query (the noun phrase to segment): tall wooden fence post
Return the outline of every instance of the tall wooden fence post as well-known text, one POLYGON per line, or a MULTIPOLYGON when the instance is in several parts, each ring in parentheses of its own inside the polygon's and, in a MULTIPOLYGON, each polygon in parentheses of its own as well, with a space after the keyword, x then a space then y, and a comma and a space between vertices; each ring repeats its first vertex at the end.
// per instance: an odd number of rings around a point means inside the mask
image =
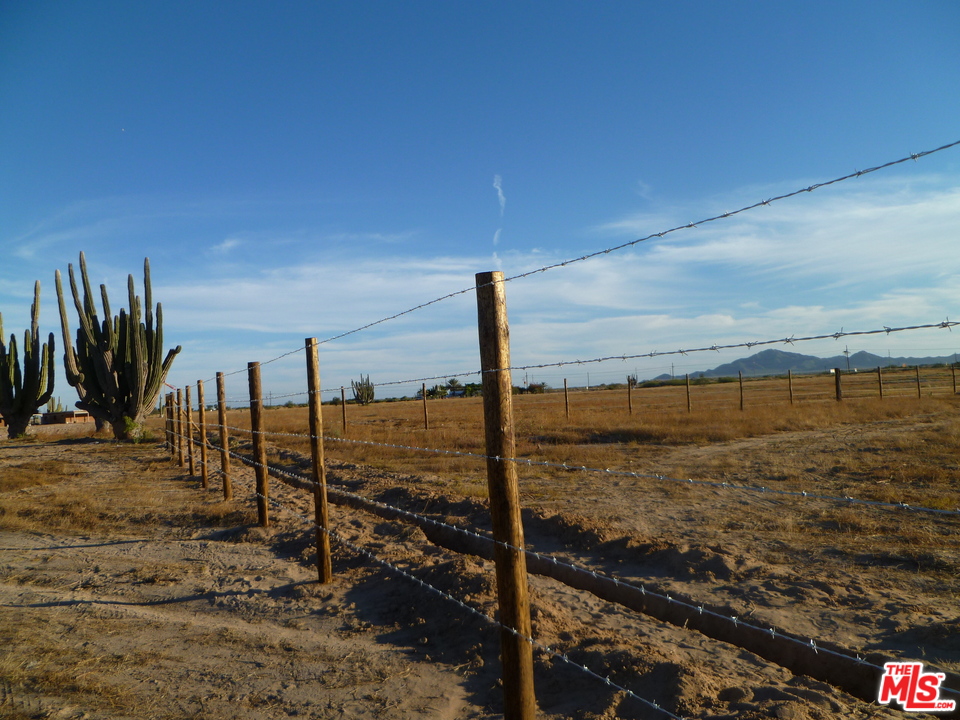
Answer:
POLYGON ((915 366, 917 395, 918 399, 922 398, 921 391, 921 385, 920 370, 919 366, 915 366))
POLYGON ((341 405, 342 427, 342 433, 343 437, 346 437, 347 431, 346 403, 345 389, 342 385, 340 388, 341 396, 341 405))
POLYGON ((633 385, 631 376, 627 375, 627 388, 628 410, 628 414, 631 415, 633 414, 633 406, 632 393, 633 385))
POLYGON ((191 386, 187 385, 185 388, 185 439, 187 451, 188 466, 190 475, 195 477, 196 471, 194 444, 194 429, 192 415, 192 407, 191 386))
POLYGON ((309 399, 309 419, 311 439, 312 477, 314 484, 314 502, 318 577, 321 584, 329 583, 332 579, 332 566, 330 545, 328 511, 324 454, 320 374, 317 342, 316 338, 307 338, 305 342, 309 399))
POLYGON ((197 384, 198 420, 198 427, 200 455, 201 477, 201 486, 205 489, 209 487, 208 474, 208 461, 206 423, 206 414, 204 388, 203 381, 198 379, 197 384))
POLYGON ((504 627, 501 632, 505 720, 534 720, 536 709, 533 682, 532 646, 525 638, 531 638, 531 623, 517 474, 514 461, 516 449, 513 418, 508 326, 503 273, 498 271, 476 274, 479 338, 482 378, 489 500, 495 547, 495 560, 500 617, 504 627))
POLYGON ((843 396, 842 393, 842 373, 840 368, 834 368, 835 390, 835 394, 837 402, 842 401, 843 396))
POLYGON ((687 407, 688 412, 692 412, 692 407, 691 390, 689 374, 686 374, 685 377, 686 393, 687 407))
POLYGON ((216 373, 218 407, 218 417, 220 448, 221 470, 223 478, 223 500, 232 500, 232 482, 230 472, 229 434, 227 429, 226 410, 226 401, 224 375, 221 371, 216 373))
POLYGON ((789 398, 790 404, 793 405, 794 403, 794 396, 793 385, 792 370, 788 370, 788 378, 789 398))
POLYGON ((175 454, 176 448, 174 431, 175 433, 173 410, 173 393, 167 393, 165 396, 165 413, 166 419, 165 424, 165 428, 167 447, 172 456, 175 454))
POLYGON ((568 420, 570 416, 569 402, 568 383, 566 378, 564 378, 564 394, 565 416, 568 420))
POLYGON ((269 527, 269 492, 266 447, 265 447, 260 366, 259 362, 248 362, 248 377, 254 466, 256 477, 256 486, 258 517, 259 524, 263 527, 269 527))
POLYGON ((427 393, 425 383, 422 383, 421 392, 422 398, 423 420, 424 426, 424 430, 429 430, 428 410, 427 405, 427 393))
POLYGON ((884 397, 883 379, 882 372, 882 367, 878 365, 877 370, 878 383, 879 397, 882 401, 884 397))
POLYGON ((956 395, 957 393, 957 389, 956 364, 951 367, 952 372, 953 394, 956 395))
POLYGON ((184 457, 183 436, 183 420, 182 397, 182 390, 176 389, 176 436, 178 463, 179 467, 183 467, 185 463, 184 457))

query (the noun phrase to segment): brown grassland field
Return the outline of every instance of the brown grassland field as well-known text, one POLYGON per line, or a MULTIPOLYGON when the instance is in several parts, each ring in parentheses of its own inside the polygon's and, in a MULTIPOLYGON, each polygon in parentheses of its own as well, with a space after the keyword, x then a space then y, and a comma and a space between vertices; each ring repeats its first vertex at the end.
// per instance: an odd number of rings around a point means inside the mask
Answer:
MULTIPOLYGON (((246 717, 493 718, 502 713, 496 631, 472 615, 334 541, 334 583, 317 585, 309 494, 271 478, 271 528, 257 528, 251 471, 234 459, 234 500, 222 500, 218 452, 210 450, 210 487, 205 489, 163 446, 163 423, 152 418, 154 441, 121 446, 83 429, 0 443, 0 588, 0 717, 246 717)), ((954 511, 960 508, 960 397, 954 394, 950 369, 924 370, 919 398, 912 372, 887 373, 881 401, 875 374, 844 375, 844 401, 836 402, 830 375, 795 378, 792 405, 784 378, 746 381, 742 411, 738 383, 693 384, 689 410, 684 386, 633 389, 631 414, 625 388, 570 392, 570 417, 566 418, 563 392, 514 396, 518 458, 545 463, 518 466, 528 548, 755 624, 844 648, 875 663, 894 657, 921 660, 960 690, 960 516, 746 490, 717 483, 954 511)), ((331 528, 341 537, 493 618, 497 609, 491 562, 436 546, 421 530, 337 504, 340 489, 482 533, 487 533, 485 460, 484 450, 481 398, 428 400, 429 430, 419 400, 353 405, 323 407, 331 528)), ((836 683, 798 675, 738 647, 618 606, 548 578, 530 575, 534 638, 675 714, 690 718, 832 718, 907 717, 901 711, 851 696, 836 683)), ((534 653, 540 718, 664 718, 664 714, 544 653, 534 653)), ((264 412, 271 466, 308 476, 310 455, 305 407, 275 407, 264 412)), ((250 455, 249 412, 239 408, 228 412, 232 452, 250 455)))

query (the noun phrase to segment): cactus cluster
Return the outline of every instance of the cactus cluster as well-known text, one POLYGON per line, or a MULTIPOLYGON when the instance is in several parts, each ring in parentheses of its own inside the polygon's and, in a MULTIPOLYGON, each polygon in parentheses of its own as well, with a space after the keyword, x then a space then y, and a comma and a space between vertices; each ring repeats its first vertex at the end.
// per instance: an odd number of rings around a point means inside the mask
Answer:
POLYGON ((366 378, 361 374, 359 382, 351 380, 355 402, 361 405, 365 405, 374 401, 374 384, 370 381, 369 374, 366 378))
POLYGON ((21 371, 18 348, 15 335, 11 334, 9 344, 5 344, 2 317, 0 313, 0 414, 7 425, 8 437, 15 438, 24 434, 34 413, 51 398, 54 385, 54 334, 50 333, 48 341, 41 346, 39 330, 40 284, 37 280, 34 290, 34 301, 31 307, 31 328, 24 333, 23 366, 21 371))
POLYGON ((142 430, 143 419, 155 405, 174 357, 181 351, 180 345, 163 356, 162 311, 159 303, 153 313, 149 258, 144 261, 144 303, 135 293, 133 275, 128 276, 129 310, 121 309, 119 316, 112 316, 105 286, 100 285, 104 319, 100 320, 88 277, 84 254, 80 253, 80 268, 84 296, 81 300, 72 263, 68 268, 72 293, 79 320, 75 348, 71 342, 60 272, 56 271, 56 283, 65 350, 64 367, 68 383, 76 389, 80 398, 75 406, 87 411, 100 423, 109 423, 116 438, 123 440, 137 439, 142 430))

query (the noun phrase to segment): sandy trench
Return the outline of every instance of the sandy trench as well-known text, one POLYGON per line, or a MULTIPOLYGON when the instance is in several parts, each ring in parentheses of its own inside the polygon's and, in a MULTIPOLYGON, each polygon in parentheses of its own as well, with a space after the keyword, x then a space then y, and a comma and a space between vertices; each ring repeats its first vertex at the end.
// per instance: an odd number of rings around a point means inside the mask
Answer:
MULTIPOLYGON (((0 444, 0 473, 4 466, 68 454, 81 471, 56 483, 16 491, 18 508, 26 500, 40 508, 55 506, 65 487, 109 498, 110 513, 149 518, 108 532, 0 532, 0 605, 5 649, 0 655, 0 716, 9 717, 117 718, 144 717, 488 718, 502 713, 497 630, 456 605, 334 543, 335 583, 321 587, 316 581, 308 495, 273 482, 274 526, 181 524, 185 508, 219 503, 217 484, 205 491, 158 447, 63 441, 0 444), (138 464, 153 462, 149 511, 137 489, 138 464)), ((956 583, 894 568, 852 567, 841 558, 812 566, 782 564, 742 547, 725 547, 701 535, 690 515, 729 512, 735 495, 672 498, 675 489, 641 493, 658 507, 657 522, 688 529, 669 541, 644 513, 623 513, 624 502, 640 502, 637 489, 621 483, 618 496, 579 507, 574 520, 546 506, 527 516, 528 544, 533 548, 629 580, 730 609, 741 617, 864 651, 905 652, 954 673, 960 668, 956 583)), ((738 648, 646 617, 549 579, 531 576, 535 639, 677 715, 692 718, 754 718, 905 717, 904 713, 853 698, 826 683, 795 675, 738 648)), ((495 611, 492 564, 436 547, 417 528, 334 507, 334 528, 341 536, 492 617, 495 611)), ((667 716, 550 655, 536 654, 540 718, 654 718, 667 716)), ((425 492, 396 493, 402 478, 347 465, 330 467, 331 486, 424 508, 445 520, 484 524, 469 504, 447 504, 425 492)), ((238 471, 237 505, 251 507, 252 472, 238 471)))

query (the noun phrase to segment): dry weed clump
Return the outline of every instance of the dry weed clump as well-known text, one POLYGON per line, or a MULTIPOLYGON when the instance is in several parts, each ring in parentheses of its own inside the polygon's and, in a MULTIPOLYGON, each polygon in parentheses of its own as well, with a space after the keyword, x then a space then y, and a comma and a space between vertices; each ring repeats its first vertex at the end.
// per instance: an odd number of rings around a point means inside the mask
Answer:
POLYGON ((64 477, 75 476, 80 470, 79 466, 71 462, 58 459, 44 459, 35 461, 31 461, 5 466, 0 477, 0 492, 14 491, 26 488, 60 482, 64 477))

